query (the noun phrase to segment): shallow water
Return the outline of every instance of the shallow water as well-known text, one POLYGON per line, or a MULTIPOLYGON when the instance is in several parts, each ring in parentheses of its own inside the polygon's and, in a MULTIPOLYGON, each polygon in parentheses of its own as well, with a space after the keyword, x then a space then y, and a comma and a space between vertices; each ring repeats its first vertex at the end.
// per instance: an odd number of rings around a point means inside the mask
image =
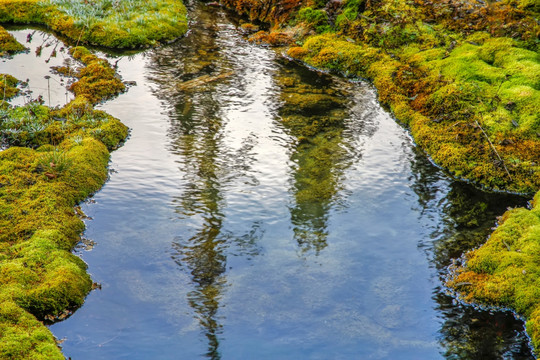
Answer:
POLYGON ((54 36, 38 30, 28 30, 10 31, 19 42, 27 47, 27 51, 12 57, 0 59, 0 73, 7 73, 28 84, 21 88, 21 94, 10 101, 12 105, 23 105, 29 101, 41 98, 44 104, 48 106, 62 106, 73 99, 74 95, 67 90, 73 79, 62 75, 52 69, 65 65, 74 65, 75 61, 68 51, 68 46, 54 36))
MULTIPOLYGON (((449 179, 417 150, 407 134, 377 103, 374 89, 363 83, 352 83, 311 71, 277 55, 273 51, 248 43, 220 10, 192 7, 193 22, 189 36, 165 48, 113 59, 124 79, 138 82, 126 94, 99 106, 131 127, 130 140, 112 155, 110 180, 82 209, 94 220, 88 221, 84 241, 76 251, 88 264, 93 279, 103 286, 90 294, 83 307, 67 320, 50 326, 54 334, 61 340, 65 355, 77 359, 495 359, 532 359, 522 324, 509 313, 485 311, 454 302, 440 283, 451 260, 484 241, 497 216, 509 206, 525 205, 524 198, 485 193, 449 179)), ((9 73, 24 61, 31 85, 48 72, 42 57, 19 55, 0 66, 9 73)), ((14 31, 18 38, 26 38, 27 31, 14 31)), ((55 101, 61 104, 61 88, 55 101)))

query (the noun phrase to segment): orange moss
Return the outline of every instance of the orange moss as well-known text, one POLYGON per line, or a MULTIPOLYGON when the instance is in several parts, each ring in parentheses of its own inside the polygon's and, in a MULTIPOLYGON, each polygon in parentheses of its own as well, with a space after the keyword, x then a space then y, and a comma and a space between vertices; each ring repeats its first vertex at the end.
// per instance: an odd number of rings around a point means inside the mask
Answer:
POLYGON ((264 31, 260 31, 248 37, 250 41, 260 44, 268 44, 272 46, 281 46, 288 45, 292 43, 292 38, 287 34, 280 32, 271 32, 269 33, 264 31))
POLYGON ((243 15, 247 15, 252 22, 256 20, 273 24, 279 24, 286 23, 294 12, 299 8, 302 2, 301 0, 271 0, 267 1, 255 0, 223 0, 222 3, 227 7, 234 10, 238 13, 243 15))
POLYGON ((308 50, 303 47, 295 46, 290 48, 289 48, 287 52, 288 56, 289 56, 296 59, 301 60, 309 53, 309 50, 308 50))

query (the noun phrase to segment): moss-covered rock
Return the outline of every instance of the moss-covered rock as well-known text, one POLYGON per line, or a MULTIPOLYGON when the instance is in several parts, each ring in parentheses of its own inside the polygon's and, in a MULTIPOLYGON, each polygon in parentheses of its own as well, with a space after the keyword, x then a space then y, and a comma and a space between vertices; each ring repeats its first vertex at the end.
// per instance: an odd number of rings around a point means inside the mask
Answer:
POLYGON ((38 359, 61 358, 58 351, 51 350, 55 344, 48 330, 36 320, 53 319, 81 305, 86 295, 90 291, 92 282, 81 259, 71 254, 70 250, 78 241, 84 225, 73 209, 75 205, 100 188, 107 177, 108 150, 99 140, 88 137, 77 143, 67 139, 56 148, 35 150, 19 147, 12 147, 0 153, 0 271, 0 299, 12 309, 16 317, 4 316, 4 305, 0 311, 0 326, 5 329, 0 337, 0 354, 13 354, 2 358, 21 359, 33 358, 38 359), (63 152, 63 164, 50 155, 54 152, 63 152), (21 317, 30 324, 28 328, 20 328, 19 322, 21 317), (44 162, 54 170, 42 168, 44 162), (40 338, 35 338, 34 332, 40 333, 40 338))
POLYGON ((53 336, 44 325, 33 316, 12 301, 5 299, 0 299, 0 358, 5 359, 34 359, 61 360, 65 359, 57 345, 53 336))

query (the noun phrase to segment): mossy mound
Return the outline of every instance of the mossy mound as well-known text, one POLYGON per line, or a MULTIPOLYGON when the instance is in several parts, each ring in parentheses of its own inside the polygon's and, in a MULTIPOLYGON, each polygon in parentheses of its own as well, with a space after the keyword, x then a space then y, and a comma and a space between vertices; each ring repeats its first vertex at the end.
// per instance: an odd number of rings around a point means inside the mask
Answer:
MULTIPOLYGON (((79 46, 69 50, 75 58, 84 64, 80 69, 68 69, 69 74, 79 79, 69 87, 77 97, 61 109, 51 109, 35 101, 20 107, 11 107, 6 104, 0 107, 0 119, 1 140, 3 146, 22 146, 34 148, 47 144, 59 144, 67 138, 80 139, 87 136, 91 136, 104 143, 110 151, 114 149, 127 135, 126 127, 116 119, 101 111, 94 110, 93 104, 115 96, 125 90, 125 86, 107 61, 92 54, 88 49, 79 46)), ((7 78, 12 84, 16 83, 16 79, 9 76, 7 78)))
POLYGON ((56 344, 53 336, 45 326, 33 316, 12 301, 2 299, 0 302, 0 358, 5 359, 31 359, 64 360, 65 358, 56 344))
MULTIPOLYGON (((36 100, 20 107, 12 107, 6 102, 0 103, 0 131, 4 150, 0 152, 0 359, 64 359, 50 331, 40 321, 52 321, 66 317, 83 302, 92 285, 84 261, 70 253, 85 227, 74 209, 75 205, 99 189, 107 179, 108 171, 109 150, 115 149, 127 136, 127 128, 120 121, 92 107, 98 102, 113 97, 124 90, 124 85, 106 60, 98 58, 85 48, 77 47, 70 50, 73 56, 83 64, 80 69, 68 69, 68 73, 79 79, 70 87, 77 97, 63 108, 48 108, 36 100)), ((6 75, 7 98, 15 93, 16 79, 6 75)))
POLYGON ((19 93, 19 89, 16 87, 19 82, 17 79, 10 75, 6 74, 0 74, 0 105, 2 104, 2 100, 8 100, 13 97, 19 93))
POLYGON ((507 211, 500 220, 500 225, 483 246, 466 254, 466 267, 458 267, 447 285, 461 292, 463 299, 468 302, 478 302, 492 304, 504 307, 510 307, 527 318, 527 330, 536 349, 540 346, 540 200, 540 194, 537 194, 530 210, 521 208, 507 211))
POLYGON ((67 69, 68 74, 78 78, 79 80, 71 85, 70 89, 78 97, 83 97, 91 103, 96 103, 107 99, 117 95, 125 90, 125 86, 118 77, 114 70, 106 60, 101 59, 94 55, 86 48, 79 46, 69 50, 74 58, 81 61, 85 66, 80 69, 67 69))
POLYGON ((90 102, 83 97, 78 97, 61 109, 52 109, 35 102, 19 107, 12 107, 5 105, 0 108, 0 117, 4 118, 0 125, 1 142, 3 146, 22 146, 34 148, 47 144, 59 144, 68 137, 75 141, 80 141, 83 137, 91 136, 102 142, 112 151, 127 135, 125 126, 117 120, 104 112, 94 110, 90 102))
POLYGON ((0 298, 2 305, 0 312, 0 326, 4 329, 0 336, 0 354, 12 359, 40 359, 61 358, 58 349, 54 350, 55 343, 48 330, 36 320, 52 319, 82 304, 86 295, 90 291, 92 283, 83 261, 69 252, 78 241, 84 225, 73 209, 75 205, 100 188, 107 176, 108 151, 102 143, 92 138, 84 138, 79 143, 67 139, 56 148, 49 146, 35 150, 15 146, 0 153, 0 298), (62 162, 58 161, 53 152, 62 152, 62 162))
POLYGON ((2 27, 0 25, 0 58, 6 54, 11 54, 26 50, 25 47, 21 44, 10 34, 2 27))
POLYGON ((74 1, 58 0, 0 0, 0 22, 9 23, 38 24, 47 26, 52 30, 68 37, 75 41, 112 48, 135 48, 155 45, 161 42, 170 41, 184 35, 187 30, 187 23, 186 10, 182 2, 178 0, 156 0, 151 2, 139 0, 126 2, 102 0, 92 1, 78 0, 74 1))

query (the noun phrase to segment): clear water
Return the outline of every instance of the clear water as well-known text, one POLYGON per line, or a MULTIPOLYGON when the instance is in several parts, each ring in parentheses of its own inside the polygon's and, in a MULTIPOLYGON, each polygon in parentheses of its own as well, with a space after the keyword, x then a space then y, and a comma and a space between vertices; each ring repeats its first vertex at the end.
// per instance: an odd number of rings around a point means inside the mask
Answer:
MULTIPOLYGON (((526 198, 485 193, 449 179, 417 150, 404 129, 377 103, 374 89, 365 83, 352 83, 307 69, 263 48, 244 41, 234 24, 219 10, 193 6, 191 32, 183 39, 167 47, 112 59, 124 79, 138 82, 126 94, 99 106, 131 127, 130 140, 112 155, 110 181, 82 208, 92 219, 76 252, 88 263, 93 279, 103 287, 90 293, 83 307, 68 319, 50 326, 68 358, 79 359, 533 359, 522 323, 510 313, 482 310, 456 303, 445 291, 441 280, 451 260, 484 241, 497 217, 509 206, 525 205, 526 198), (322 129, 312 125, 313 119, 330 124, 322 129), (317 141, 306 141, 304 134, 318 134, 317 141)), ((2 71, 14 73, 23 65, 31 85, 48 73, 48 65, 32 51, 0 64, 2 71)), ((19 39, 25 39, 29 30, 12 31, 19 39)), ((63 90, 59 87, 55 102, 62 103, 63 90)))

